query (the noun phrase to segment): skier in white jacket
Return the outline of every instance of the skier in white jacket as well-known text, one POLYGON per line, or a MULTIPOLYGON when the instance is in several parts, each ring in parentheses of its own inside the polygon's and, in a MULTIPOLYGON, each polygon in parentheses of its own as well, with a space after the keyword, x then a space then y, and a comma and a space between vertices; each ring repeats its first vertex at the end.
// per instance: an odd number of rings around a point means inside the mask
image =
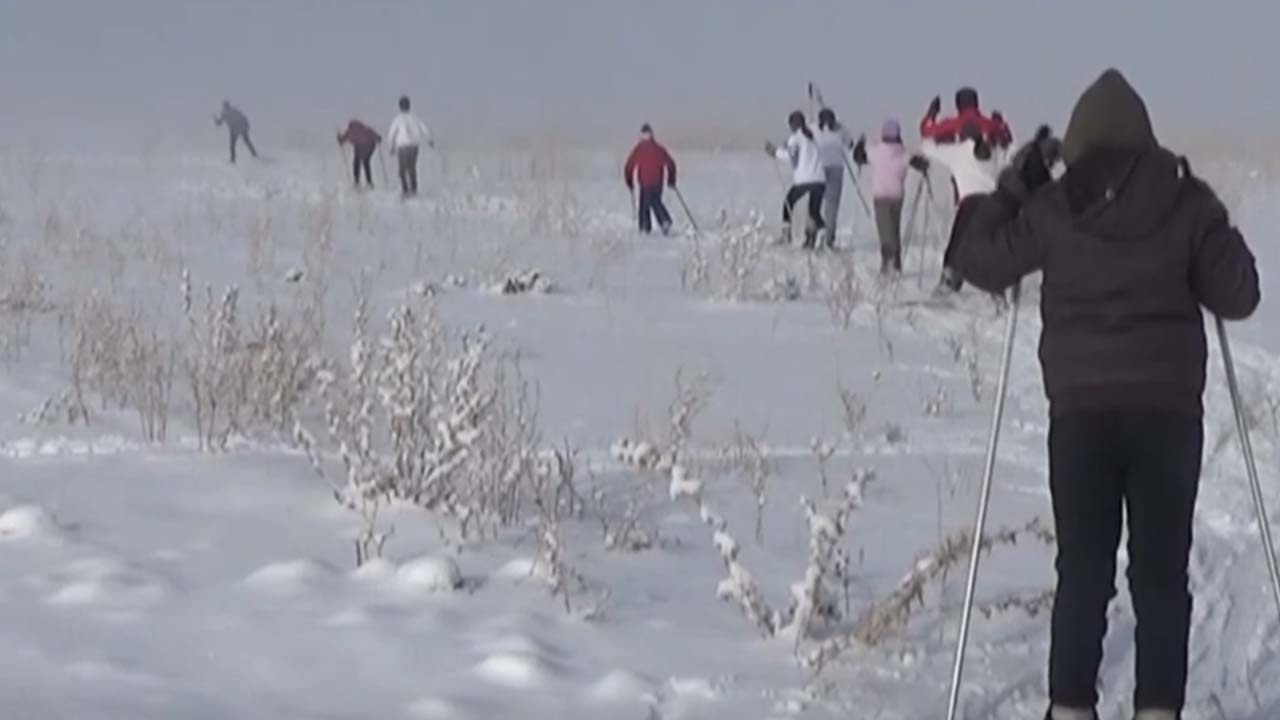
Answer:
POLYGON ((429 129, 424 122, 410 112, 411 103, 407 96, 402 96, 399 101, 399 112, 392 121, 387 137, 390 148, 398 159, 399 177, 405 198, 418 193, 417 163, 420 145, 424 144, 431 148, 435 146, 429 129))
POLYGON ((967 217, 975 205, 969 199, 995 191, 1004 156, 1003 150, 990 144, 976 127, 965 127, 956 142, 940 142, 930 139, 924 140, 921 145, 921 152, 929 161, 945 168, 951 174, 957 207, 951 234, 943 259, 943 269, 936 294, 944 295, 958 291, 963 285, 963 280, 953 265, 953 255, 957 237, 956 230, 964 226, 967 217))
POLYGON ((805 234, 804 249, 812 249, 816 247, 818 233, 826 226, 821 215, 826 179, 819 148, 802 112, 796 111, 789 116, 789 125, 792 132, 784 147, 780 148, 766 141, 766 152, 790 163, 793 169, 793 183, 785 198, 783 212, 783 225, 781 243, 791 242, 791 223, 793 207, 803 196, 808 195, 809 222, 805 234))

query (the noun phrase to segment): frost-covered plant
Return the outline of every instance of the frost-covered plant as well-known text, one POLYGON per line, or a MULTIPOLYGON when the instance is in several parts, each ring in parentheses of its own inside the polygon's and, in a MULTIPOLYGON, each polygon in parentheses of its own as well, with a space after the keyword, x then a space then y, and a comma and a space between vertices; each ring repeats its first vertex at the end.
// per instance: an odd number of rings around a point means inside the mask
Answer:
POLYGON ((749 299, 752 291, 751 283, 764 250, 768 243, 767 235, 763 227, 763 218, 753 215, 749 223, 731 231, 722 234, 720 241, 720 295, 723 299, 739 302, 749 299))
POLYGON ((689 236, 682 259, 681 268, 681 286, 684 291, 704 292, 711 282, 709 265, 703 245, 702 236, 698 233, 694 233, 689 236))
POLYGON ((867 405, 864 399, 857 393, 841 385, 837 389, 841 403, 842 418, 847 436, 851 439, 855 438, 860 432, 867 413, 867 405))
POLYGON ((567 561, 562 526, 564 517, 576 517, 582 504, 574 485, 576 470, 574 459, 576 453, 566 445, 564 449, 543 452, 538 459, 533 477, 531 497, 538 518, 535 529, 539 549, 537 565, 551 585, 553 596, 562 598, 565 612, 572 612, 571 598, 574 587, 580 583, 580 576, 567 561))
POLYGON ((824 513, 814 502, 802 497, 800 502, 805 511, 810 533, 807 564, 802 579, 792 586, 792 605, 787 629, 794 634, 797 651, 802 640, 809 636, 811 627, 815 617, 836 623, 841 617, 837 593, 830 583, 831 578, 841 579, 847 607, 847 574, 848 560, 843 541, 851 514, 861 507, 866 485, 874 479, 874 472, 868 469, 859 469, 845 486, 842 497, 824 513))
POLYGON ((743 432, 735 421, 734 434, 729 444, 723 448, 720 454, 726 470, 738 476, 747 483, 754 497, 755 515, 755 537, 757 544, 764 544, 764 514, 767 504, 768 481, 773 473, 773 465, 768 456, 768 451, 761 438, 743 432))
POLYGON ((451 336, 439 322, 427 297, 415 306, 403 305, 389 311, 386 332, 376 339, 369 336, 366 292, 358 299, 348 366, 325 360, 316 376, 318 397, 322 400, 329 444, 336 450, 345 470, 345 482, 335 490, 335 498, 345 507, 377 518, 363 509, 399 499, 439 513, 457 522, 463 541, 487 530, 516 522, 535 484, 538 439, 537 418, 517 361, 495 358, 489 337, 482 327, 451 336))
MULTIPOLYGON (((953 570, 962 566, 969 555, 972 545, 972 533, 968 530, 961 530, 945 538, 939 547, 916 560, 911 571, 890 596, 866 609, 849 632, 822 642, 805 654, 802 661, 806 666, 820 670, 854 644, 877 645, 906 626, 914 614, 925 606, 925 593, 930 585, 943 583, 953 570)), ((1054 538, 1037 516, 1020 528, 1007 528, 983 536, 981 543, 982 550, 987 553, 997 547, 1017 545, 1021 538, 1028 536, 1037 541, 1051 544, 1054 538)))
POLYGON ((846 256, 839 264, 838 271, 830 273, 830 265, 825 290, 825 301, 833 322, 841 330, 848 330, 854 313, 864 297, 852 258, 846 256))
POLYGON ((829 480, 829 463, 837 448, 819 438, 813 437, 810 443, 810 450, 817 464, 822 497, 826 498, 828 494, 829 480))
POLYGON ((712 384, 710 376, 705 373, 696 374, 692 379, 687 379, 681 367, 676 371, 674 379, 675 389, 675 397, 669 407, 668 454, 668 462, 673 465, 683 460, 689 443, 692 437, 694 421, 706 407, 712 393, 712 384))

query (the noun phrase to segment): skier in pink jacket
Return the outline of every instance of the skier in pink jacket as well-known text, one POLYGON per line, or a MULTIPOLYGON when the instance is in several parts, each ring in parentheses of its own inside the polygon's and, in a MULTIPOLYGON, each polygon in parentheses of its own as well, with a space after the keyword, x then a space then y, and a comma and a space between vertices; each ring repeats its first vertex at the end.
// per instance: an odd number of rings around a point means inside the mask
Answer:
POLYGON ((872 192, 875 218, 880 241, 882 262, 880 271, 883 276, 901 272, 901 221, 906 177, 909 167, 923 173, 927 172, 928 163, 921 155, 909 155, 903 144, 900 124, 894 118, 884 121, 879 142, 868 145, 865 136, 860 137, 853 151, 853 159, 859 166, 870 165, 872 177, 872 192))

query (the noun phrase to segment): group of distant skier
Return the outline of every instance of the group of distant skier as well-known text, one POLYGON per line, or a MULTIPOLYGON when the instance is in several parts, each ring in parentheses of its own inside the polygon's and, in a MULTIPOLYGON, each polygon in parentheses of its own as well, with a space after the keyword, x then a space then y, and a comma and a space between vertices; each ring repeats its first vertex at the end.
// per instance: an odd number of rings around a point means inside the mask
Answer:
MULTIPOLYGON (((411 100, 403 95, 398 102, 399 112, 394 116, 387 134, 387 143, 398 164, 398 175, 403 195, 408 198, 418 193, 417 164, 421 146, 434 148, 434 141, 428 126, 411 111, 411 100)), ((351 119, 345 129, 336 136, 340 147, 349 144, 353 148, 352 171, 355 187, 360 188, 362 172, 368 188, 373 189, 372 160, 384 138, 371 127, 358 119, 351 119)), ((259 156, 249 136, 249 122, 247 116, 228 101, 223 101, 221 114, 213 118, 216 126, 227 125, 230 138, 230 162, 235 165, 238 142, 243 141, 255 159, 259 156)))
MULTIPOLYGON (((907 152, 899 120, 891 118, 882 122, 878 140, 869 142, 864 134, 855 139, 829 106, 819 109, 815 131, 803 111, 793 111, 788 118, 790 135, 782 146, 766 142, 766 153, 789 164, 793 175, 783 201, 780 243, 791 244, 793 214, 798 203, 806 201, 807 213, 803 249, 835 248, 840 208, 846 171, 856 181, 863 168, 870 168, 872 204, 865 207, 874 218, 880 243, 882 275, 890 276, 902 271, 902 219, 907 175, 910 168, 920 172, 924 184, 932 162, 949 171, 958 208, 956 227, 960 227, 969 206, 966 198, 993 190, 1014 138, 1001 113, 983 114, 976 89, 964 87, 955 94, 955 115, 941 118, 941 100, 934 97, 920 123, 921 142, 918 152, 907 152)), ((655 221, 664 234, 671 232, 671 217, 661 199, 664 184, 675 188, 676 165, 667 149, 655 140, 651 125, 644 124, 639 141, 624 164, 624 178, 629 190, 639 186, 637 221, 641 233, 651 233, 655 221)), ((955 241, 954 232, 945 252, 939 292, 957 291, 963 284, 954 263, 955 241)))

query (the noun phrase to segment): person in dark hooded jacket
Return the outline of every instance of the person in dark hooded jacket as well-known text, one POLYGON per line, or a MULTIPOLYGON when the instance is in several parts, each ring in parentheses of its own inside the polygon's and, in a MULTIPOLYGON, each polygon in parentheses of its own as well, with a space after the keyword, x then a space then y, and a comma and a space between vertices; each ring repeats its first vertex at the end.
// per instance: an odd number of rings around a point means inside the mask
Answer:
POLYGON ((1058 148, 1045 127, 1018 155, 1000 178, 997 190, 978 201, 963 229, 955 258, 965 279, 988 291, 1003 291, 1030 273, 1042 270, 1040 357, 1051 416, 1048 443, 1050 484, 1057 537, 1057 586, 1053 612, 1049 680, 1052 720, 1094 719, 1097 681, 1124 515, 1129 525, 1129 581, 1136 619, 1136 684, 1134 702, 1138 720, 1176 720, 1185 702, 1191 605, 1187 569, 1203 442, 1202 399, 1206 378, 1207 347, 1202 308, 1230 321, 1249 317, 1261 301, 1254 257, 1211 188, 1193 175, 1187 162, 1158 144, 1142 99, 1118 71, 1108 70, 1079 98, 1059 150, 1067 171, 1055 181, 1049 173, 1058 148))

